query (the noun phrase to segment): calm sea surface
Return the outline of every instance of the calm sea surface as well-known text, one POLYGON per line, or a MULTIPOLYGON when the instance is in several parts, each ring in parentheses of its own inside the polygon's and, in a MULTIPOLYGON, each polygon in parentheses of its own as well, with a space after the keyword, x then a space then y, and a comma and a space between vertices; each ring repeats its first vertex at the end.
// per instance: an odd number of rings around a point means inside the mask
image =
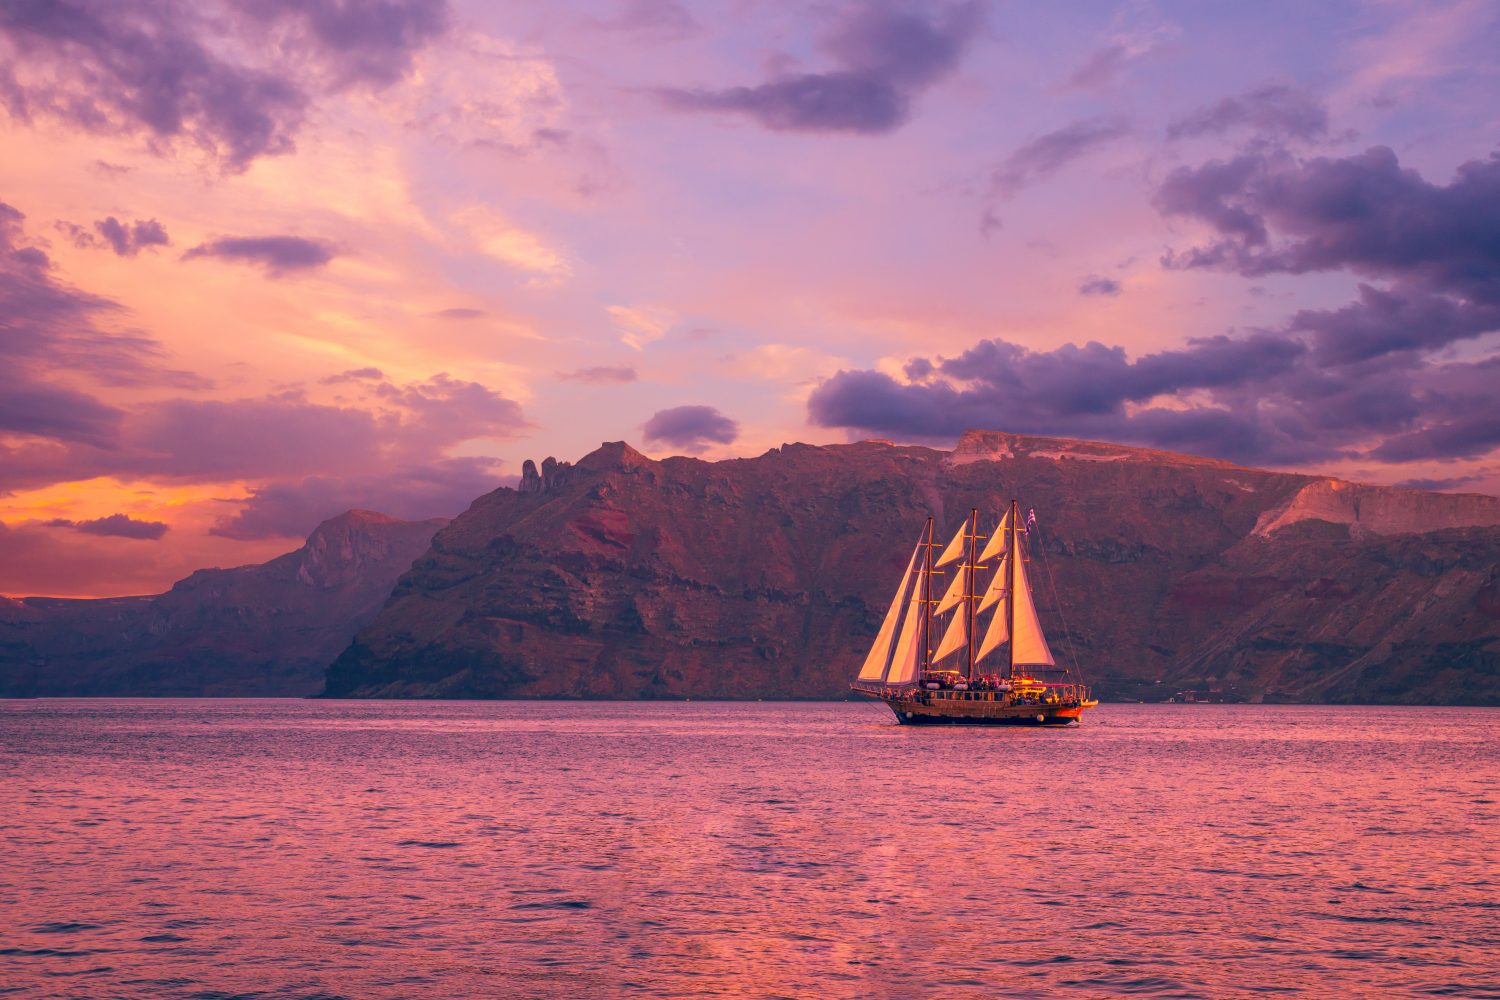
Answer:
POLYGON ((403 703, 100 700, 0 702, 0 994, 33 997, 873 996, 1500 996, 1500 710, 1104 705, 1073 730, 901 729, 880 704, 403 703))

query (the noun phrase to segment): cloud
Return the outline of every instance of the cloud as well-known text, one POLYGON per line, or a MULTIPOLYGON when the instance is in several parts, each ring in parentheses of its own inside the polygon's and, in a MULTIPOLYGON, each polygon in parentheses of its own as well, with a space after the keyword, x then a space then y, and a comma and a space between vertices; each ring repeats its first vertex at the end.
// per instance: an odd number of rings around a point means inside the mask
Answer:
POLYGON ((991 187, 996 194, 1006 197, 1013 196, 1026 186, 1053 174, 1074 161, 1128 134, 1129 128, 1122 119, 1092 119, 1075 122, 1031 140, 1011 153, 991 174, 991 187))
POLYGON ((12 118, 25 122, 45 116, 93 133, 140 135, 158 151, 180 141, 198 146, 231 171, 243 171, 255 158, 290 152, 313 95, 361 85, 380 88, 408 72, 415 52, 442 34, 448 23, 447 5, 441 0, 231 0, 218 4, 173 0, 112 0, 108 3, 77 0, 32 1, 0 5, 0 96, 12 118))
POLYGON ((1218 232, 1221 241, 1169 257, 1175 267, 1222 267, 1249 276, 1347 269, 1381 277, 1419 278, 1440 287, 1500 302, 1500 153, 1461 165, 1448 187, 1431 184, 1413 170, 1401 168, 1394 152, 1379 145, 1353 157, 1298 160, 1279 152, 1247 154, 1229 162, 1213 161, 1199 168, 1182 167, 1169 174, 1154 201, 1164 213, 1200 218, 1218 232))
POLYGON ((459 307, 453 307, 439 310, 432 314, 436 318, 463 320, 470 320, 484 317, 487 313, 482 309, 459 307))
POLYGON ((1321 364, 1307 344, 1285 331, 1193 339, 1183 348, 1129 359, 1122 348, 1095 343, 1036 352, 1001 340, 983 340, 956 358, 913 359, 905 365, 905 382, 878 371, 841 371, 819 385, 808 400, 808 416, 814 424, 908 440, 944 442, 971 427, 1100 439, 1172 449, 1254 464, 1293 465, 1336 459, 1362 458, 1390 462, 1475 458, 1500 448, 1500 409, 1492 386, 1500 383, 1500 357, 1469 361, 1428 361, 1407 353, 1330 366, 1321 364))
POLYGON ((86 131, 143 133, 156 142, 186 138, 234 169, 242 169, 257 156, 287 152, 303 116, 308 99, 301 89, 277 73, 224 60, 194 34, 203 25, 188 5, 159 2, 82 3, 59 0, 0 6, 0 33, 8 42, 14 64, 9 105, 12 116, 26 120, 38 115, 58 118, 86 131))
POLYGON ((910 118, 912 98, 954 70, 981 21, 982 8, 976 1, 944 5, 936 9, 879 2, 852 6, 823 41, 821 48, 835 61, 837 69, 784 75, 758 85, 711 89, 668 89, 658 92, 663 103, 674 110, 724 112, 745 115, 766 128, 779 131, 882 133, 896 130, 910 118))
POLYGON ((26 243, 22 212, 0 202, 0 432, 101 447, 114 443, 123 411, 100 400, 81 383, 115 386, 153 384, 183 387, 204 385, 201 379, 162 367, 163 352, 157 342, 141 334, 110 329, 108 325, 125 311, 114 301, 76 289, 59 280, 46 253, 26 243))
POLYGON ((618 31, 627 32, 640 37, 668 40, 684 38, 699 32, 701 27, 688 10, 676 0, 624 0, 617 15, 599 22, 601 27, 618 31))
POLYGON ((414 55, 447 32, 452 20, 447 0, 235 0, 233 6, 248 18, 258 21, 267 29, 288 33, 301 51, 317 53, 331 72, 334 86, 342 87, 360 83, 382 87, 398 81, 412 69, 414 55))
POLYGON ((1169 123, 1165 132, 1170 140, 1221 134, 1235 130, 1249 130, 1262 140, 1298 139, 1311 141, 1326 138, 1329 131, 1328 112, 1323 102, 1308 92, 1285 85, 1270 85, 1255 89, 1241 95, 1225 98, 1212 105, 1200 108, 1169 123))
POLYGON ((75 223, 59 222, 57 228, 69 236, 73 243, 80 248, 109 248, 118 256, 133 257, 146 247, 169 245, 170 241, 165 229, 158 220, 137 220, 133 223, 122 222, 113 216, 94 222, 92 233, 75 223))
POLYGON ((654 306, 630 306, 615 305, 607 307, 606 311, 620 332, 620 340, 628 346, 636 350, 643 350, 646 345, 665 336, 677 319, 675 312, 664 307, 654 306))
POLYGON ((480 384, 440 374, 421 382, 398 384, 382 379, 351 379, 343 383, 352 396, 334 405, 308 399, 296 392, 237 399, 172 398, 144 403, 116 413, 106 443, 67 440, 55 447, 7 448, 0 443, 0 489, 18 489, 109 475, 124 480, 230 481, 273 482, 312 476, 339 478, 375 475, 440 459, 447 448, 473 439, 512 439, 531 427, 518 404, 480 384))
POLYGON ((738 437, 739 425, 711 406, 687 405, 658 411, 642 426, 645 441, 667 444, 691 452, 698 452, 713 444, 730 444, 738 437))
POLYGON ((1121 284, 1116 280, 1103 276, 1091 275, 1084 278, 1078 286, 1078 294, 1087 297, 1105 296, 1110 297, 1118 296, 1122 290, 1121 284))
POLYGON ((1128 5, 1117 13, 1116 18, 1136 22, 1113 36, 1108 43, 1090 53, 1069 76, 1059 89, 1066 91, 1086 90, 1103 91, 1113 87, 1131 64, 1144 58, 1178 36, 1179 30, 1173 23, 1151 19, 1150 11, 1142 5, 1128 5))
POLYGON ((1386 287, 1361 285, 1359 299, 1339 309, 1301 311, 1292 321, 1292 330, 1308 335, 1323 363, 1346 363, 1403 350, 1429 350, 1500 329, 1500 154, 1462 164, 1446 187, 1430 183, 1414 171, 1402 168, 1390 148, 1374 147, 1354 157, 1298 160, 1282 152, 1261 152, 1173 171, 1158 189, 1154 204, 1164 213, 1204 222, 1217 237, 1208 244, 1166 254, 1162 263, 1172 269, 1214 268, 1249 276, 1345 270, 1391 283, 1386 287))
POLYGON ((499 474, 500 462, 485 457, 459 457, 412 464, 373 474, 341 477, 315 476, 273 482, 254 488, 235 513, 219 519, 209 533, 238 540, 251 540, 274 537, 304 537, 322 520, 353 508, 371 509, 412 521, 461 513, 474 499, 506 483, 499 474))
POLYGON ((627 366, 616 367, 604 366, 596 366, 558 373, 558 377, 564 380, 595 384, 618 383, 627 383, 636 381, 638 377, 636 368, 627 366))
POLYGON ((50 527, 68 527, 85 534, 143 540, 160 540, 169 529, 169 525, 163 522, 139 520, 122 513, 116 513, 97 519, 77 521, 65 519, 54 519, 44 523, 50 527))
POLYGON ((336 384, 354 382, 379 382, 385 380, 385 375, 380 369, 373 367, 347 370, 338 374, 324 377, 319 380, 319 384, 336 384))
POLYGON ((1453 490, 1482 481, 1487 477, 1483 474, 1471 474, 1441 478, 1411 478, 1399 482, 1394 485, 1406 488, 1428 491, 1444 491, 1453 490))
POLYGON ((183 256, 184 260, 208 257, 261 266, 270 277, 277 278, 291 272, 312 270, 325 265, 334 258, 335 252, 329 245, 320 241, 294 236, 270 236, 266 237, 232 237, 220 239, 191 248, 183 256))

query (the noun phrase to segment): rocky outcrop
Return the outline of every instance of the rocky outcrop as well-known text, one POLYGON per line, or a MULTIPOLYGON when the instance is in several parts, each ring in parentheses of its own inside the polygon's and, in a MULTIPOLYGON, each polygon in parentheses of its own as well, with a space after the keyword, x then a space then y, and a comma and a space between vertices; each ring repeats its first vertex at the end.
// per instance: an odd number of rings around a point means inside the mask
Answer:
POLYGON ((550 456, 543 461, 539 474, 535 462, 529 459, 523 461, 521 482, 518 490, 523 493, 539 493, 562 488, 568 483, 571 477, 572 467, 570 463, 560 461, 550 456))
POLYGON ((1349 526, 1353 534, 1419 534, 1455 528, 1500 526, 1500 498, 1476 494, 1444 494, 1408 489, 1357 484, 1334 479, 1321 479, 1305 486, 1285 504, 1266 512, 1256 526, 1255 533, 1264 536, 1301 521, 1314 520, 1349 526))
POLYGON ((433 533, 447 521, 406 522, 373 512, 355 510, 321 523, 301 548, 262 565, 197 571, 161 595, 94 600, 30 598, 0 602, 0 696, 83 695, 307 695, 322 688, 324 669, 379 608, 399 575, 427 548, 433 533))
POLYGON ((1038 511, 1033 577, 1053 645, 1108 697, 1159 699, 1182 687, 1209 686, 1244 699, 1500 703, 1500 528, 1474 520, 1472 498, 1408 492, 1424 516, 1412 520, 1358 503, 1359 518, 1284 517, 1321 480, 1137 448, 971 431, 953 452, 875 442, 825 447, 786 445, 759 457, 710 463, 683 457, 654 462, 620 442, 606 444, 568 469, 567 478, 538 474, 543 489, 496 489, 442 531, 329 671, 326 693, 336 696, 434 697, 813 698, 842 696, 870 641, 925 517, 949 533, 973 505, 993 514, 1014 495, 1038 511))

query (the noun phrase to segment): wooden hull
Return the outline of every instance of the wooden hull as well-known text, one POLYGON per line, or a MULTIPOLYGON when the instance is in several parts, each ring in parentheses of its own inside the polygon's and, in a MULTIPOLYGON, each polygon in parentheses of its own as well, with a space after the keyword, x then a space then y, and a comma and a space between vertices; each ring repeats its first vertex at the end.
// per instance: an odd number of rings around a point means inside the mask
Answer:
POLYGON ((1089 703, 1018 704, 976 692, 941 691, 937 692, 914 691, 903 693, 862 690, 856 686, 855 690, 884 701, 891 709, 899 723, 905 725, 976 725, 1061 726, 1080 721, 1083 710, 1089 703))

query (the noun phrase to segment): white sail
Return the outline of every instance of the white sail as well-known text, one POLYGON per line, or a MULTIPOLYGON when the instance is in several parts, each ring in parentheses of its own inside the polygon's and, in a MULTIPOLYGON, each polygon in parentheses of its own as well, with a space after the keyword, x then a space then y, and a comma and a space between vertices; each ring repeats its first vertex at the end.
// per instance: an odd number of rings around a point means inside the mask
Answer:
POLYGON ((1044 636, 1033 600, 1024 561, 1018 561, 1016 568, 1015 606, 1014 613, 1013 662, 1018 665, 1056 665, 1044 636))
POLYGON ((991 535, 979 557, 979 562, 984 563, 1006 552, 1010 530, 1010 511, 1007 510, 995 532, 991 535))
POLYGON ((960 527, 957 533, 946 547, 934 565, 940 567, 961 558, 966 551, 970 521, 966 518, 960 527))
POLYGON ((890 657, 892 640, 913 576, 913 572, 921 547, 920 542, 913 553, 873 645, 858 675, 859 680, 879 681, 886 672, 890 657))
POLYGON ((1008 557, 1002 558, 993 576, 983 592, 977 611, 983 611, 1003 599, 1008 583, 1008 557))
POLYGON ((932 658, 934 663, 957 651, 966 647, 968 639, 966 624, 966 614, 955 615, 932 658))
POLYGON ((917 584, 913 590, 885 682, 891 685, 902 685, 914 682, 917 678, 918 669, 922 612, 922 590, 919 571, 917 584))
POLYGON ((967 572, 967 562, 958 566, 953 574, 953 579, 935 609, 936 613, 942 613, 956 606, 964 598, 967 572))
POLYGON ((1009 637, 1008 628, 1008 614, 1005 602, 1001 601, 991 618, 975 657, 976 663, 989 653, 993 651, 1007 641, 1009 637))

